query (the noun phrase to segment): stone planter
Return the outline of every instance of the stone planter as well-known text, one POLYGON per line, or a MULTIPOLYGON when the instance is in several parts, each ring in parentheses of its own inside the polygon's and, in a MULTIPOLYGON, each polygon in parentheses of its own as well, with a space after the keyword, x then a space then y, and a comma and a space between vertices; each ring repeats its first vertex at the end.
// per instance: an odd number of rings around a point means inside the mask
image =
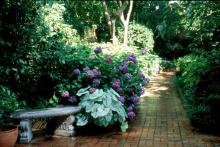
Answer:
POLYGON ((18 127, 16 126, 11 125, 7 125, 0 128, 0 147, 14 147, 15 144, 17 140, 18 134, 18 127))

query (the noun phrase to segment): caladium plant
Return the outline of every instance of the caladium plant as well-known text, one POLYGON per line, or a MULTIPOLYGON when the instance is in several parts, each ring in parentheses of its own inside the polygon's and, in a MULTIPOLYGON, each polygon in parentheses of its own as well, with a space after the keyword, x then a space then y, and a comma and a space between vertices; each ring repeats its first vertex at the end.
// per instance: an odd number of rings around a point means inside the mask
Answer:
POLYGON ((121 126, 120 126, 122 131, 124 132, 128 128, 127 119, 127 114, 125 110, 124 105, 119 101, 120 95, 112 89, 111 88, 106 90, 100 89, 95 89, 92 94, 90 88, 91 87, 87 87, 79 90, 76 95, 80 97, 81 102, 80 100, 79 106, 81 106, 83 110, 81 113, 77 114, 76 119, 77 117, 77 126, 83 126, 91 122, 95 123, 96 125, 101 126, 107 127, 108 126, 119 122, 121 126))

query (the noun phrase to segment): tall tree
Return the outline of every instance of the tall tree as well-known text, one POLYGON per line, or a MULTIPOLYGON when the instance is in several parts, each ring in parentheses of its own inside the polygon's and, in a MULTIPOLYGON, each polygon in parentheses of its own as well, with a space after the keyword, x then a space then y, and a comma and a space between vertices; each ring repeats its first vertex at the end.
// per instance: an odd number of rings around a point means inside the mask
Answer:
MULTIPOLYGON (((121 12, 120 19, 124 26, 124 44, 127 45, 128 41, 128 36, 129 22, 133 6, 133 0, 130 0, 129 3, 129 8, 127 14, 125 15, 123 11, 122 14, 121 12)), ((124 5, 122 3, 122 1, 119 1, 120 6, 124 5)))
MULTIPOLYGON (((110 8, 109 6, 108 6, 106 1, 104 0, 102 2, 104 9, 108 24, 110 31, 110 33, 113 45, 114 44, 116 44, 117 40, 117 38, 115 34, 116 30, 115 23, 116 25, 116 19, 121 16, 121 15, 126 8, 128 4, 128 1, 121 2, 120 0, 119 4, 120 3, 119 7, 116 8, 116 10, 112 10, 112 14, 110 8)), ((116 4, 118 4, 117 1, 116 4)))

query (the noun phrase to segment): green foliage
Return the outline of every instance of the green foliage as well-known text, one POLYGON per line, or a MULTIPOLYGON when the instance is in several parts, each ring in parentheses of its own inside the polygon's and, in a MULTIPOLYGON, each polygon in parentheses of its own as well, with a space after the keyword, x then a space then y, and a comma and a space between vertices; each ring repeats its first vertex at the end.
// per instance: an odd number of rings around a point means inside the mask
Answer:
POLYGON ((162 60, 160 64, 160 66, 161 70, 165 71, 174 70, 176 69, 175 61, 166 60, 162 60))
POLYGON ((201 82, 204 75, 207 74, 207 73, 209 69, 209 63, 207 59, 202 56, 199 56, 191 54, 191 55, 186 56, 182 58, 178 59, 177 64, 177 68, 179 68, 180 73, 182 81, 184 85, 185 91, 189 90, 193 93, 187 93, 191 95, 193 94, 195 95, 196 90, 198 87, 200 82, 201 82))
POLYGON ((62 36, 64 38, 58 38, 61 40, 65 41, 65 43, 75 43, 79 42, 79 36, 76 29, 73 28, 72 25, 70 25, 66 23, 65 22, 64 14, 68 13, 67 12, 67 11, 64 4, 62 3, 54 3, 51 5, 47 4, 41 7, 38 11, 38 13, 44 24, 49 30, 49 34, 48 32, 47 37, 52 37, 58 35, 62 36))
POLYGON ((29 88, 31 88, 36 79, 34 66, 33 64, 33 60, 31 57, 31 52, 38 49, 36 46, 42 36, 41 37, 41 30, 47 31, 44 27, 37 29, 38 26, 41 26, 42 22, 37 15, 37 9, 40 7, 35 2, 26 0, 10 1, 3 0, 1 3, 0 18, 0 25, 1 23, 0 30, 0 61, 1 64, 0 69, 0 77, 1 75, 0 83, 9 87, 20 97, 21 94, 29 88))
MULTIPOLYGON (((137 22, 133 22, 129 24, 128 39, 128 45, 132 46, 136 46, 142 50, 146 48, 147 50, 152 51, 154 46, 154 43, 153 34, 152 30, 148 29, 146 26, 138 24, 137 22)), ((122 43, 123 39, 123 30, 121 29, 118 30, 119 35, 119 39, 122 43)))
POLYGON ((159 71, 161 68, 160 63, 161 65, 162 59, 157 55, 150 54, 146 55, 140 56, 139 55, 140 65, 145 74, 149 76, 154 75, 159 72, 159 71))
MULTIPOLYGON (((125 106, 128 107, 134 104, 132 101, 132 97, 139 97, 143 91, 143 87, 149 80, 141 73, 139 65, 136 58, 133 54, 113 56, 100 53, 96 54, 95 52, 88 52, 92 49, 89 47, 85 47, 77 53, 77 56, 74 56, 72 63, 70 65, 78 65, 72 67, 66 68, 66 71, 62 72, 67 76, 63 76, 63 79, 57 84, 56 88, 58 93, 56 94, 62 99, 62 92, 68 91, 70 94, 70 96, 74 96, 79 89, 90 86, 94 88, 99 88, 104 89, 112 87, 115 90, 122 96, 125 98, 125 106), (87 54, 82 51, 88 51, 87 54), (77 73, 76 75, 75 70, 77 73)), ((107 51, 107 49, 103 49, 98 47, 103 52, 107 51)), ((69 63, 65 65, 67 66, 70 64, 69 63)))
MULTIPOLYGON (((94 43, 89 45, 93 46, 91 47, 99 46, 103 48, 104 48, 104 54, 112 56, 120 56, 124 54, 128 54, 131 52, 135 54, 139 62, 138 65, 141 70, 147 76, 155 75, 160 69, 163 69, 162 65, 163 59, 157 55, 155 54, 149 53, 151 52, 147 49, 140 50, 137 46, 130 46, 118 45, 114 45, 110 43, 94 43)), ((169 67, 171 67, 171 68, 175 66, 171 62, 169 67)))
POLYGON ((119 122, 121 126, 122 131, 126 131, 127 127, 127 123, 126 121, 127 115, 124 109, 123 105, 118 99, 120 96, 112 89, 106 89, 108 90, 104 91, 101 89, 96 89, 95 93, 90 94, 89 90, 89 86, 88 88, 80 89, 77 93, 76 95, 80 97, 81 101, 80 100, 79 106, 83 107, 84 112, 77 114, 76 119, 77 117, 77 125, 79 126, 83 126, 90 122, 92 122, 99 126, 103 126, 106 127, 117 122, 119 122))
POLYGON ((71 25, 78 30, 79 33, 82 39, 89 42, 93 42, 98 40, 101 41, 105 41, 109 39, 108 30, 108 26, 102 24, 106 24, 106 19, 104 15, 104 9, 102 6, 101 1, 83 1, 77 0, 75 1, 71 1, 65 2, 65 6, 67 10, 64 16, 66 22, 71 25))
POLYGON ((25 103, 23 101, 19 101, 17 98, 17 97, 9 88, 2 86, 0 86, 0 124, 5 124, 10 123, 11 119, 10 121, 10 114, 17 110, 25 107, 25 103))
POLYGON ((201 104, 197 105, 192 105, 188 110, 188 114, 192 124, 197 127, 201 129, 202 130, 208 131, 207 130, 209 129, 207 128, 212 129, 216 127, 216 122, 214 118, 213 120, 213 116, 212 116, 210 107, 204 104, 201 104))
POLYGON ((215 132, 218 125, 219 125, 220 121, 218 116, 219 112, 219 107, 220 103, 219 98, 219 73, 215 71, 218 69, 218 61, 217 55, 213 61, 213 57, 212 53, 207 56, 198 55, 194 54, 189 55, 182 58, 178 59, 177 65, 179 69, 178 77, 183 86, 185 95, 186 98, 191 107, 188 111, 189 116, 193 125, 197 127, 202 130, 215 132))
POLYGON ((60 74, 64 71, 73 63, 74 58, 77 54, 72 54, 76 51, 72 46, 77 44, 79 38, 76 31, 69 25, 65 24, 63 16, 66 10, 62 3, 56 3, 49 5, 42 5, 41 3, 32 1, 25 2, 27 1, 7 2, 5 1, 2 3, 3 7, 0 12, 1 21, 0 38, 1 42, 0 57, 1 66, 0 67, 0 74, 1 76, 0 83, 8 86, 16 93, 18 97, 27 101, 27 103, 33 107, 40 107, 36 105, 39 104, 43 107, 47 105, 48 99, 52 97, 55 85, 63 78, 64 74, 60 74), (10 16, 11 20, 7 20, 10 16), (4 43, 9 41, 12 43, 4 43), (12 44, 9 46, 6 44, 12 44), (12 17, 17 16, 19 17, 12 17))
POLYGON ((185 32, 185 23, 186 23, 184 15, 185 8, 182 4, 182 2, 178 2, 164 1, 150 1, 148 2, 138 1, 135 3, 134 10, 133 19, 138 23, 144 24, 146 26, 151 29, 152 29, 154 36, 154 51, 160 55, 162 57, 168 59, 174 59, 182 56, 190 52, 187 48, 183 48, 188 46, 187 38, 186 40, 184 35, 188 32, 185 32))

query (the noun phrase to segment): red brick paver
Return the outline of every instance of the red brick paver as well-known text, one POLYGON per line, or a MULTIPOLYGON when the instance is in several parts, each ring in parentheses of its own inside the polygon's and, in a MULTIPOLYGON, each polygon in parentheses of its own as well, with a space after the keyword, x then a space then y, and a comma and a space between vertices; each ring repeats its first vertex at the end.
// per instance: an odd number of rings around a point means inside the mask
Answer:
POLYGON ((137 115, 136 119, 129 124, 129 129, 124 134, 116 129, 100 130, 93 128, 87 128, 88 133, 77 132, 77 136, 72 138, 66 137, 59 137, 55 136, 38 140, 33 140, 31 144, 27 145, 16 145, 16 147, 138 147, 205 147, 220 147, 220 136, 215 136, 203 134, 193 131, 188 118, 179 98, 175 86, 171 80, 174 74, 175 73, 170 72, 166 72, 158 75, 152 78, 145 94, 142 98, 138 106, 137 115))

